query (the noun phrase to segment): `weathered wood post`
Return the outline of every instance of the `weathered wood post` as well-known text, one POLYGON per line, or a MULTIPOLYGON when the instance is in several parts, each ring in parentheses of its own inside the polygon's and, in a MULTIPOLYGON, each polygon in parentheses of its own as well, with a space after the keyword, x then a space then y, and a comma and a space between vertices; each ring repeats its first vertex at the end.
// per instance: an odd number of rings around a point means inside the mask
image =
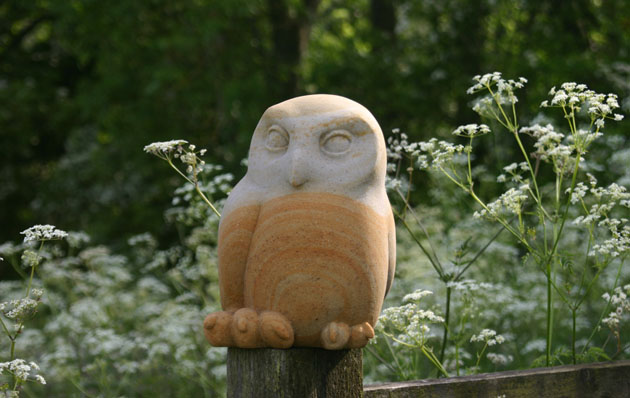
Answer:
POLYGON ((249 349, 229 348, 227 368, 228 374, 228 398, 280 398, 285 397, 324 398, 363 398, 362 349, 337 350, 333 351, 316 348, 266 349, 249 349))
POLYGON ((393 281, 395 262, 395 227, 391 208, 385 189, 387 155, 382 131, 369 111, 354 101, 334 95, 310 95, 291 99, 266 109, 254 132, 249 153, 247 173, 231 192, 223 209, 219 228, 218 261, 222 310, 209 314, 204 321, 204 335, 213 346, 228 346, 228 396, 233 397, 362 397, 362 358, 360 349, 374 336, 374 329, 385 297, 393 281))

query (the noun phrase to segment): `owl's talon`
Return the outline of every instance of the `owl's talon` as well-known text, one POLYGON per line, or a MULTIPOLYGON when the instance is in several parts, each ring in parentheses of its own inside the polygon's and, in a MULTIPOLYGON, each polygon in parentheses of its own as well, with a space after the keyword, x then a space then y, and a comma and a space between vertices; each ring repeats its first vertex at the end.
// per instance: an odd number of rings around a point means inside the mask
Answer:
POLYGON ((247 331, 247 320, 243 318, 241 318, 237 320, 237 327, 238 331, 243 333, 247 331))
POLYGON ((236 346, 242 348, 256 348, 262 346, 262 342, 260 337, 258 324, 259 320, 256 311, 250 308, 242 308, 235 312, 231 327, 232 337, 236 346))
POLYGON ((260 314, 260 333, 263 340, 266 345, 275 348, 288 348, 292 346, 294 341, 294 333, 292 325, 286 317, 280 313, 271 311, 266 311, 260 314))
POLYGON ((329 338, 330 342, 331 342, 334 344, 337 340, 337 328, 332 328, 330 329, 329 338))
POLYGON ((233 316, 230 312, 221 311, 209 314, 204 321, 204 335, 210 344, 216 347, 226 347, 233 346, 234 342, 232 338, 231 327, 233 316))
POLYGON ((217 322, 217 318, 216 314, 209 314, 204 321, 204 329, 210 330, 215 326, 217 322))
POLYGON ((365 323, 355 325, 351 328, 350 337, 347 346, 349 348, 360 348, 365 346, 371 338, 372 339, 375 335, 374 330, 372 326, 367 322, 363 322, 365 323))
POLYGON ((345 346, 348 341, 350 337, 350 328, 347 324, 340 322, 330 322, 322 331, 321 336, 322 346, 327 349, 332 350, 341 349, 345 346))

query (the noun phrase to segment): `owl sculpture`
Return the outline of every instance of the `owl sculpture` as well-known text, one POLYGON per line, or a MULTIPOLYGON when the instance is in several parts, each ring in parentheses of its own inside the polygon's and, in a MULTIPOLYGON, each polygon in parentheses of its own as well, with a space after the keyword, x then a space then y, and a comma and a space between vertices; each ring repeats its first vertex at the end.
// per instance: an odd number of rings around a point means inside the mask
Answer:
POLYGON ((225 204, 219 228, 218 251, 219 276, 222 311, 209 314, 204 321, 204 334, 211 345, 247 348, 267 347, 284 348, 295 346, 335 349, 364 347, 372 336, 383 301, 393 281, 395 265, 395 231, 392 210, 385 191, 386 153, 382 131, 372 114, 360 104, 340 96, 330 95, 309 95, 291 99, 268 108, 257 125, 250 145, 248 171, 230 194, 225 204))

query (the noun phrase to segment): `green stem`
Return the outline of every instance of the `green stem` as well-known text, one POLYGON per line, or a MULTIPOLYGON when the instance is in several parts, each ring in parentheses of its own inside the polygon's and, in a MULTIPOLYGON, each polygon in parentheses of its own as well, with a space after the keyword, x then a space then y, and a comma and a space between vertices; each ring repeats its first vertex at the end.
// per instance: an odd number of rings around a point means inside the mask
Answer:
POLYGON ((12 336, 5 324, 1 317, 0 318, 0 324, 5 332, 9 338, 10 339, 12 339, 12 336))
POLYGON ((11 338, 10 355, 10 361, 13 361, 15 358, 15 338, 11 338))
POLYGON ((459 343, 456 343, 455 357, 456 375, 458 376, 460 375, 459 362, 459 343))
MULTIPOLYGON (((404 200, 405 206, 408 211, 413 217, 416 222, 421 229, 423 233, 431 251, 433 255, 433 259, 439 267, 441 269, 443 269, 438 257, 437 252, 427 231, 424 225, 413 208, 410 205, 408 201, 404 197, 402 193, 399 189, 395 189, 396 193, 404 200)), ((404 219, 404 215, 401 217, 399 217, 404 219)))
POLYGON ((197 192, 206 203, 217 216, 218 218, 219 216, 220 219, 221 215, 218 211, 209 200, 203 193, 199 188, 198 184, 196 182, 195 184, 195 188, 197 192))
POLYGON ((181 176, 188 182, 194 185, 196 191, 204 201, 220 219, 221 215, 201 190, 200 190, 197 179, 195 177, 194 181, 189 178, 178 169, 172 162, 171 158, 166 158, 169 165, 181 176))
POLYGON ((397 373, 396 369, 390 364, 390 362, 381 357, 373 348, 368 345, 368 346, 365 347, 370 354, 372 355, 384 365, 391 371, 394 373, 397 373))
MULTIPOLYGON (((395 362, 397 367, 399 370, 399 375, 404 376, 404 372, 402 367, 401 366, 397 356, 392 347, 389 341, 389 339, 385 339, 387 346, 395 362)), ((389 335, 389 337, 393 339, 393 336, 389 335)))
POLYGON ((403 208, 402 217, 404 219, 406 215, 407 209, 410 208, 409 203, 412 184, 413 172, 414 168, 413 167, 413 157, 412 155, 409 159, 410 161, 410 165, 409 170, 407 194, 403 196, 401 192, 399 192, 399 188, 395 190, 401 195, 405 204, 405 207, 403 208))
POLYGON ((441 347, 439 360, 441 364, 444 360, 444 356, 447 343, 450 312, 451 296, 452 288, 448 286, 446 288, 446 309, 444 327, 442 343, 442 347, 441 347))
POLYGON ((547 264, 546 275, 547 273, 547 307, 546 326, 547 330, 546 337, 546 366, 551 366, 551 357, 552 335, 553 318, 552 287, 551 283, 552 279, 551 272, 551 261, 548 261, 547 264))
POLYGON ((554 242, 551 251, 547 254, 546 265, 547 287, 547 325, 546 348, 546 365, 550 367, 551 357, 551 351, 553 328, 552 322, 553 320, 552 293, 552 264, 563 230, 567 217, 572 195, 575 187, 578 173, 581 154, 579 150, 576 153, 576 159, 569 193, 558 231, 554 235, 554 242))
POLYGON ((31 270, 30 277, 28 283, 26 294, 25 298, 28 298, 30 294, 32 283, 34 276, 35 269, 37 266, 39 262, 39 254, 40 254, 44 244, 44 240, 43 242, 42 240, 39 248, 36 254, 37 261, 36 263, 32 265, 31 270))
POLYGON ((477 356, 477 360, 475 366, 475 371, 476 373, 481 359, 488 345, 488 343, 486 342, 480 353, 477 356))
POLYGON ((14 269, 20 276, 22 279, 26 279, 28 276, 12 258, 9 262, 14 269))
POLYGON ((441 363, 435 356, 432 351, 428 351, 425 347, 424 345, 420 347, 422 352, 433 364, 444 376, 448 378, 449 376, 448 372, 446 371, 441 363))
POLYGON ((402 218, 400 216, 397 212, 394 212, 396 216, 400 219, 403 225, 407 230, 413 239, 427 257, 429 260, 432 266, 439 275, 440 279, 444 280, 445 276, 443 270, 438 263, 434 260, 429 252, 415 235, 406 221, 402 218))
POLYGON ((459 280, 459 279, 467 270, 471 265, 476 262, 476 261, 490 245, 493 242, 497 239, 499 235, 505 228, 505 226, 502 226, 495 234, 486 244, 482 249, 477 252, 473 258, 466 265, 453 279, 455 281, 459 280))
POLYGON ((576 355, 576 314, 577 310, 576 308, 572 308, 572 358, 573 364, 577 364, 576 355))

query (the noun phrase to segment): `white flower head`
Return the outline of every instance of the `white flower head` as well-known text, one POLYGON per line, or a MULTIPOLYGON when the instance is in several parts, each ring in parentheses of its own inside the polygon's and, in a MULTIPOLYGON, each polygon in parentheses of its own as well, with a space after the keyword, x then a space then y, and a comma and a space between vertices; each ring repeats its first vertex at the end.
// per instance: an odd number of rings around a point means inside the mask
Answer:
POLYGON ((52 225, 35 225, 21 232, 22 235, 25 235, 24 242, 35 241, 40 241, 57 240, 65 238, 69 234, 62 230, 58 229, 52 225))
POLYGON ((161 142, 155 142, 145 146, 144 151, 151 154, 161 157, 167 156, 174 152, 181 153, 184 151, 184 146, 189 143, 184 140, 179 139, 177 140, 173 140, 161 142))

